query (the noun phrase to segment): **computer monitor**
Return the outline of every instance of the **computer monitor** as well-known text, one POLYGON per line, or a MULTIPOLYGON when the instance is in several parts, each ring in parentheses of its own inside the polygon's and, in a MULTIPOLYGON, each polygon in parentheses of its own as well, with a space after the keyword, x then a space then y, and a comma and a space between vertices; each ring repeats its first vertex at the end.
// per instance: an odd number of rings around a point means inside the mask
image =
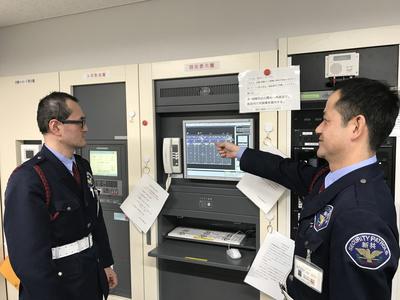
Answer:
POLYGON ((89 149, 89 157, 93 174, 95 176, 118 177, 118 152, 115 150, 99 150, 89 149))
POLYGON ((237 159, 225 158, 221 158, 216 148, 215 143, 223 141, 230 141, 240 146, 253 148, 253 119, 216 119, 212 120, 183 120, 184 166, 184 177, 190 179, 199 179, 222 180, 239 181, 243 174, 241 170, 237 159))

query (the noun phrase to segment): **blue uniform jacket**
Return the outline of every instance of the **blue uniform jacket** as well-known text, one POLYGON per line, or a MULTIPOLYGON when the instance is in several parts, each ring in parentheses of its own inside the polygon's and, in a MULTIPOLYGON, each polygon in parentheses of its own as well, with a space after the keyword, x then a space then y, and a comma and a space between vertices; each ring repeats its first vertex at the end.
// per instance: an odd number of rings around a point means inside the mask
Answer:
POLYGON ((81 187, 77 184, 74 178, 64 165, 44 146, 36 156, 16 169, 10 177, 5 194, 5 205, 4 226, 10 260, 14 270, 21 281, 19 299, 28 300, 92 300, 103 299, 101 294, 108 295, 108 285, 105 274, 104 268, 113 264, 113 259, 99 201, 92 193, 90 189, 93 185, 92 174, 89 163, 77 154, 75 157, 81 180, 81 187), (51 248, 74 242, 88 235, 93 234, 94 246, 77 254, 53 260, 51 248), (46 205, 45 188, 33 166, 38 164, 47 178, 51 195, 50 206, 46 205))
POLYGON ((373 299, 390 300, 392 280, 397 268, 399 256, 399 242, 394 201, 389 189, 383 178, 383 173, 377 163, 356 170, 344 176, 321 192, 321 186, 326 175, 316 176, 320 170, 304 163, 282 158, 272 154, 251 149, 247 149, 241 158, 240 165, 242 170, 277 182, 304 197, 303 206, 300 217, 298 233, 295 240, 295 254, 306 259, 307 249, 311 250, 311 262, 323 270, 323 277, 322 294, 315 291, 297 279, 292 270, 286 282, 289 294, 296 300, 330 299, 334 300, 341 299, 364 300, 373 299), (309 191, 311 184, 313 188, 309 191))

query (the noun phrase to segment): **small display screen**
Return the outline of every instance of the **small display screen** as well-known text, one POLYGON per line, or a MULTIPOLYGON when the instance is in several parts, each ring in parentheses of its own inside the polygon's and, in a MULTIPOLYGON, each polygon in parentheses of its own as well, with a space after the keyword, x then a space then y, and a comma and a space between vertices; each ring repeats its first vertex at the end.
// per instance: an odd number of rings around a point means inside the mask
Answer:
POLYGON ((90 150, 89 153, 90 162, 92 170, 94 176, 99 176, 118 177, 118 155, 117 151, 113 150, 90 150))
POLYGON ((334 56, 333 60, 336 61, 340 61, 349 60, 351 59, 351 55, 338 55, 334 56))
POLYGON ((234 180, 238 181, 243 175, 237 159, 225 158, 221 158, 216 148, 215 143, 225 141, 231 142, 243 147, 253 147, 253 119, 219 119, 217 120, 187 120, 183 121, 184 156, 184 172, 185 178, 200 179, 223 180, 234 180))

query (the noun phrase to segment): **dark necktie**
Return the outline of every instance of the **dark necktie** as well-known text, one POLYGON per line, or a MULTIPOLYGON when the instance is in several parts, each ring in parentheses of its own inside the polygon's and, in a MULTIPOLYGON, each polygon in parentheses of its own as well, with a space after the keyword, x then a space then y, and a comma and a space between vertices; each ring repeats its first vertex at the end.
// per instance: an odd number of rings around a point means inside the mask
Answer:
POLYGON ((81 184, 81 180, 80 176, 79 171, 75 162, 74 161, 72 169, 73 173, 73 176, 79 187, 81 184))

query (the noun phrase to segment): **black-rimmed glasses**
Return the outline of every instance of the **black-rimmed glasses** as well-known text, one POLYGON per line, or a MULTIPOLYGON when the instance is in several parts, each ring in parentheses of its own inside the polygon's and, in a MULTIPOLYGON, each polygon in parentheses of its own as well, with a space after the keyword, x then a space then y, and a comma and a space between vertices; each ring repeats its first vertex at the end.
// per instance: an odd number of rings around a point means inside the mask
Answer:
POLYGON ((80 125, 82 129, 83 129, 86 123, 86 117, 81 117, 80 120, 66 120, 60 121, 61 123, 66 124, 75 124, 80 125))

